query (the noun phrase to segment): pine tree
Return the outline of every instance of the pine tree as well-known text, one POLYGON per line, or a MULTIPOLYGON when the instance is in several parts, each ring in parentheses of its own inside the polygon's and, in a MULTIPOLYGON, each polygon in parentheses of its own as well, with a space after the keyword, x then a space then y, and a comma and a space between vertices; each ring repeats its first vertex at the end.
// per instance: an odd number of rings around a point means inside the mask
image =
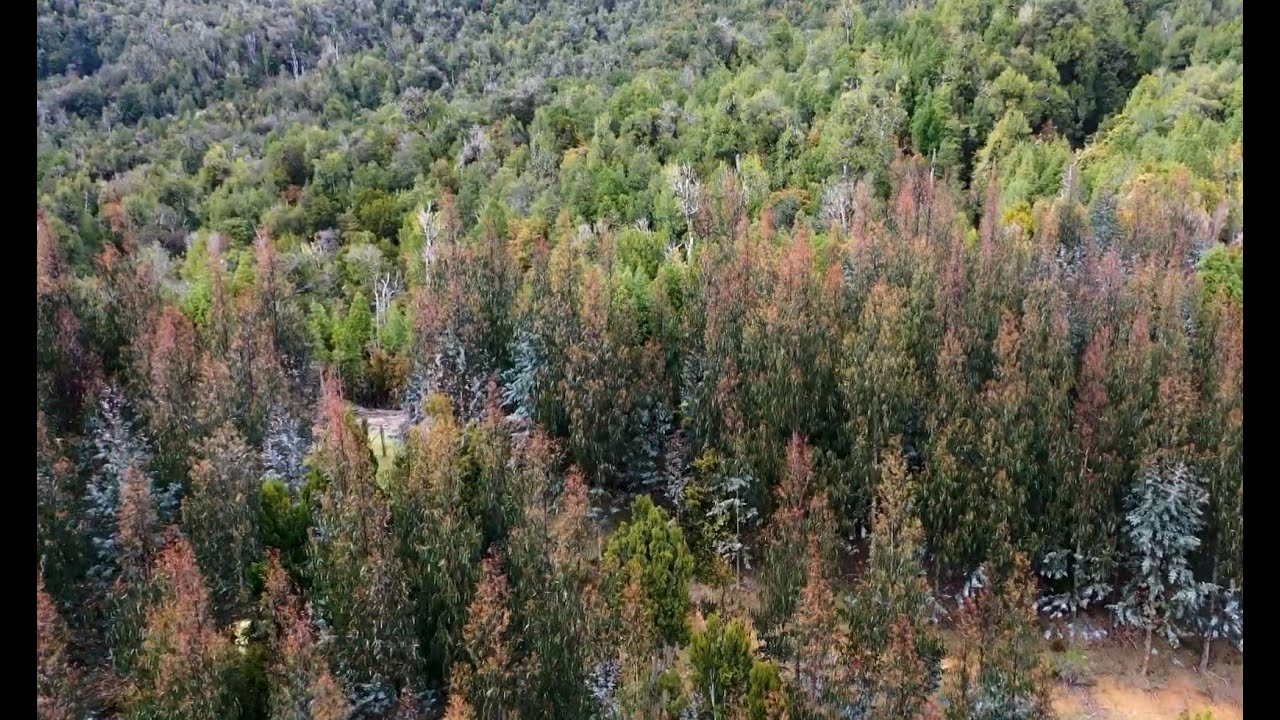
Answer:
POLYGON ((741 619, 735 618, 723 622, 717 614, 713 613, 705 619, 705 626, 691 635, 689 650, 694 686, 703 698, 712 718, 733 717, 743 701, 752 668, 755 639, 751 630, 741 619))
POLYGON ((746 710, 746 717, 750 720, 789 720, 791 704, 783 689, 783 685, 778 666, 770 661, 754 660, 749 677, 746 710))
POLYGON ((652 613, 659 638, 670 644, 680 643, 687 636, 688 586, 693 571, 693 559, 685 543, 682 530, 647 495, 637 498, 632 508, 632 520, 620 525, 608 542, 605 556, 606 567, 615 577, 614 584, 620 586, 631 571, 628 566, 634 562, 640 569, 647 610, 652 613))
POLYGON ((1176 647, 1185 631, 1184 622, 1192 618, 1203 602, 1200 585, 1195 581, 1191 566, 1191 555, 1200 545, 1199 534, 1203 525, 1203 507, 1207 498, 1198 478, 1186 465, 1178 464, 1171 467, 1150 467, 1130 491, 1125 531, 1128 540, 1132 578, 1125 586, 1118 601, 1111 606, 1118 623, 1141 630, 1146 637, 1141 674, 1146 675, 1152 650, 1153 636, 1161 634, 1172 647, 1176 647))
POLYGON ((889 642, 877 661, 878 672, 871 681, 872 695, 871 716, 888 720, 913 720, 924 716, 924 711, 934 684, 925 660, 919 653, 911 622, 904 617, 894 621, 889 630, 889 642))
POLYGON ((644 590, 642 570, 637 562, 626 567, 626 580, 621 592, 617 614, 617 645, 618 649, 617 680, 611 684, 604 700, 607 716, 624 718, 632 717, 653 707, 659 667, 655 663, 654 650, 658 637, 654 615, 649 609, 650 604, 644 590))
POLYGON ((1070 548, 1051 551, 1044 559, 1041 574, 1051 581, 1070 579, 1069 589, 1045 598, 1041 605, 1054 617, 1071 614, 1103 601, 1112 591, 1110 581, 1118 539, 1117 500, 1122 482, 1117 455, 1117 443, 1106 379, 1112 345, 1110 328, 1103 327, 1090 341, 1085 350, 1077 383, 1077 395, 1073 411, 1080 458, 1078 470, 1067 475, 1063 503, 1065 516, 1071 519, 1070 548))
POLYGON ((92 403, 92 394, 103 378, 102 362, 86 340, 86 328, 75 305, 75 277, 64 254, 59 239, 42 212, 37 210, 36 274, 36 389, 38 405, 55 435, 74 428, 81 420, 86 406, 92 403))

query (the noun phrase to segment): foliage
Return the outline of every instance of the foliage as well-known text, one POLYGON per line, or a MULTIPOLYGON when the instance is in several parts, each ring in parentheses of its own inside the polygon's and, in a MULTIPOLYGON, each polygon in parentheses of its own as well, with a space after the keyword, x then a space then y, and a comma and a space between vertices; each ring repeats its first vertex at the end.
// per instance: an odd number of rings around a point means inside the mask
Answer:
POLYGON ((1195 582, 1189 555, 1200 546, 1203 506, 1207 499, 1199 478, 1185 465, 1179 464, 1168 468, 1150 467, 1131 490, 1126 527, 1133 577, 1123 589, 1119 600, 1112 608, 1119 623, 1141 629, 1146 635, 1146 652, 1143 665, 1144 673, 1151 651, 1151 637, 1158 634, 1176 649, 1185 630, 1184 622, 1194 616, 1204 601, 1201 585, 1195 582))
POLYGON ((1218 639, 1243 645, 1243 4, 1090 0, 782 3, 568 2, 230 3, 42 0, 37 5, 36 313, 38 649, 41 712, 302 718, 465 717, 897 717, 938 715, 940 590, 980 565, 995 585, 960 609, 969 662, 941 678, 956 716, 1037 716, 1042 708, 1032 602, 1057 619, 1110 603, 1122 623, 1172 638, 1198 633, 1206 671, 1218 639), (348 402, 409 415, 396 452, 376 458, 348 402), (631 516, 606 539, 594 528, 639 494, 631 516), (694 597, 716 606, 717 629, 690 621, 694 597), (734 617, 760 628, 745 655, 734 617), (175 597, 175 577, 201 592, 175 597))
POLYGON ((628 573, 639 572, 647 611, 652 614, 654 627, 660 639, 671 644, 682 643, 687 635, 688 587, 693 567, 693 559, 685 543, 682 529, 646 495, 637 498, 632 507, 632 519, 620 525, 609 540, 605 553, 605 562, 619 578, 614 582, 621 587, 628 573))

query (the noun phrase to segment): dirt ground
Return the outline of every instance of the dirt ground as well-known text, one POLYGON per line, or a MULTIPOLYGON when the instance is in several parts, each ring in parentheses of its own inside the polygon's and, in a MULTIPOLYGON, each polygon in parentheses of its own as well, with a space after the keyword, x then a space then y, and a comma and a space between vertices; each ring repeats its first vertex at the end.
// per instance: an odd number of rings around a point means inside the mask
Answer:
POLYGON ((366 422, 371 437, 377 437, 379 428, 383 430, 388 439, 400 439, 410 423, 407 413, 397 410, 356 407, 357 417, 366 422))
POLYGON ((1199 657, 1192 649, 1182 649, 1171 655, 1167 650, 1152 659, 1150 677, 1144 680, 1139 673, 1142 653, 1126 643, 1117 645, 1114 641, 1104 641, 1072 650, 1085 657, 1092 685, 1070 687, 1060 682, 1054 693, 1054 708, 1061 720, 1175 720, 1185 711, 1194 719, 1210 712, 1212 720, 1243 720, 1243 668, 1241 655, 1225 647, 1216 653, 1208 674, 1202 675, 1195 670, 1199 657))

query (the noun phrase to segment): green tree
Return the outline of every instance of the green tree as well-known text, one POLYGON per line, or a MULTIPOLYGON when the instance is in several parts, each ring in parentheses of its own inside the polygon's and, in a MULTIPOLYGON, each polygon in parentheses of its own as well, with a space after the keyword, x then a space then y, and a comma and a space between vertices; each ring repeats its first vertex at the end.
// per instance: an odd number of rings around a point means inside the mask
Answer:
POLYGON ((752 633, 744 622, 736 617, 724 623, 718 614, 712 613, 705 619, 705 627, 694 631, 690 638, 689 650, 695 687, 707 704, 712 718, 726 717, 741 703, 743 694, 748 688, 753 662, 752 633))
POLYGON ((688 587, 692 574, 694 562, 685 542, 682 530, 662 509, 654 505, 648 495, 637 498, 632 507, 632 520, 622 523, 610 538, 605 551, 605 562, 620 590, 633 563, 639 570, 646 607, 652 615, 658 638, 670 644, 682 643, 688 634, 687 617, 689 605, 688 587))

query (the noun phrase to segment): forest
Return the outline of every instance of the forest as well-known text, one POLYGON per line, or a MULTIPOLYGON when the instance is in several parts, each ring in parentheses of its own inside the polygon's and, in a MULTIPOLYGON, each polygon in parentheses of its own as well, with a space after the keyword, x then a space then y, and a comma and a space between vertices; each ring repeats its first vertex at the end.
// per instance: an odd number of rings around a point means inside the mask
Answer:
POLYGON ((1141 676, 1181 646, 1203 674, 1243 648, 1243 0, 463 0, 37 0, 36 363, 37 716, 43 719, 498 720, 1040 720, 1054 717, 1052 654, 1092 627, 1130 648, 1141 676), (369 412, 392 411, 402 426, 372 428, 369 412))

